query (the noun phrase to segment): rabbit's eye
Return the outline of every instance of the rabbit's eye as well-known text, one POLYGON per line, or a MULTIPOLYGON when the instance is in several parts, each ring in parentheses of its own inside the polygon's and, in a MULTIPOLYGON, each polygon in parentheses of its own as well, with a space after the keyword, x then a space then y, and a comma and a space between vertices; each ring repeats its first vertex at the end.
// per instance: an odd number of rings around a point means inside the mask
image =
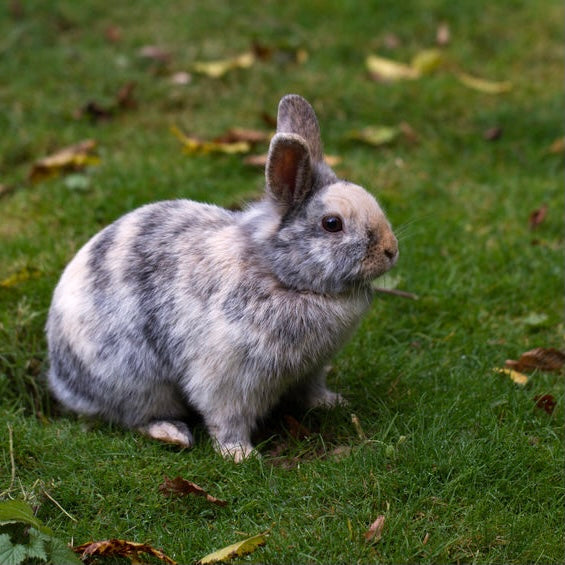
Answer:
POLYGON ((337 232, 342 231, 343 227, 342 220, 339 216, 335 216, 329 215, 331 216, 325 216, 322 220, 322 227, 327 231, 333 233, 337 232))

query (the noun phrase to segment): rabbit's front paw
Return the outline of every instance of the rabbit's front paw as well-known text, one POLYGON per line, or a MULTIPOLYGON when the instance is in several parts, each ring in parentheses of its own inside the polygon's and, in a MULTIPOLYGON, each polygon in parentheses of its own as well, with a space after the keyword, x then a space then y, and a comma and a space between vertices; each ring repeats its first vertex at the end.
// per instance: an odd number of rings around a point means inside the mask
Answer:
POLYGON ((236 464, 250 457, 260 457, 260 454, 255 450, 251 444, 233 443, 226 443, 224 444, 217 444, 216 448, 224 458, 233 460, 236 464))
POLYGON ((338 406, 347 406, 348 402, 341 394, 331 391, 326 388, 315 390, 308 399, 308 408, 332 408, 338 406))
POLYGON ((191 448, 194 442, 192 435, 188 427, 184 422, 173 420, 156 420, 139 429, 140 432, 150 437, 166 443, 175 444, 185 448, 191 448))

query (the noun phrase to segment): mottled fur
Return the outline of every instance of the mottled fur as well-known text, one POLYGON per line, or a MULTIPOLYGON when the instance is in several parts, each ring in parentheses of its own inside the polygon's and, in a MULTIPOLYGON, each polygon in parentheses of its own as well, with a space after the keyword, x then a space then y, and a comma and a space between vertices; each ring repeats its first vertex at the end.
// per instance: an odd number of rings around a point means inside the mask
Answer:
POLYGON ((240 460, 252 451, 250 435, 258 419, 265 415, 283 395, 299 389, 307 405, 334 405, 342 398, 325 387, 324 365, 350 335, 371 302, 370 280, 390 269, 398 257, 397 242, 384 215, 374 198, 361 188, 338 179, 324 162, 317 120, 311 106, 298 95, 288 95, 280 101, 277 133, 272 139, 266 171, 266 197, 242 212, 231 212, 215 206, 182 200, 149 204, 124 216, 92 238, 68 265, 55 291, 47 325, 50 361, 49 384, 55 396, 70 409, 144 431, 154 437, 190 446, 193 438, 184 422, 192 409, 201 415, 220 452, 240 460), (344 228, 334 234, 323 229, 322 218, 339 215, 344 228))

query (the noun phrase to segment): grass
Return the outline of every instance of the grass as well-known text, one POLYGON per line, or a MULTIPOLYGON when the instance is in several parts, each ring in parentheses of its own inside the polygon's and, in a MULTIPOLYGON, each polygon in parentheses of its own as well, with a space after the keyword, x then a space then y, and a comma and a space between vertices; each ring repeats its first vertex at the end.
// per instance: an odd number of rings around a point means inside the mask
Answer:
POLYGON ((26 498, 60 538, 76 543, 113 538, 149 542, 184 564, 245 537, 270 529, 267 545, 247 560, 277 563, 386 562, 562 563, 563 554, 563 374, 535 372, 524 388, 491 371, 533 347, 563 347, 563 157, 548 150, 562 133, 562 2, 546 0, 543 7, 523 0, 460 2, 429 0, 372 3, 340 2, 182 2, 101 3, 88 2, 10 2, 0 10, 0 182, 6 193, 0 197, 0 280, 27 272, 18 283, 0 287, 0 490, 5 498, 26 498), (169 129, 172 124, 209 139, 234 126, 266 129, 260 113, 273 114, 280 95, 296 91, 310 99, 318 112, 327 153, 343 158, 337 172, 375 192, 400 235, 401 258, 388 280, 421 297, 417 302, 381 294, 352 340, 335 360, 330 382, 350 400, 350 408, 297 416, 310 433, 303 440, 293 437, 285 420, 277 416, 261 434, 263 458, 236 466, 217 457, 202 429, 192 452, 177 451, 115 427, 62 415, 49 398, 41 377, 47 363, 43 330, 52 291, 64 266, 90 236, 128 210, 152 200, 183 197, 229 205, 253 196, 263 187, 263 175, 234 156, 185 156, 169 129), (411 82, 383 84, 370 81, 364 68, 364 56, 376 52, 403 62, 432 45, 441 22, 448 23, 452 41, 443 49, 452 67, 489 80, 513 82, 512 91, 494 96, 463 87, 446 69, 411 82), (309 59, 301 65, 279 56, 215 79, 194 75, 189 85, 171 85, 170 76, 197 61, 223 58, 245 52, 253 40, 265 46, 306 50, 309 59), (101 164, 83 173, 84 191, 65 176, 33 184, 26 179, 33 162, 59 148, 87 138, 97 139, 101 164), (404 120, 420 135, 418 145, 402 140, 377 149, 350 141, 347 133, 371 124, 396 125, 404 120), (120 87, 134 80, 137 106, 98 123, 74 115, 90 101, 109 107, 120 87), (229 504, 219 509, 200 499, 167 499, 157 490, 164 477, 185 476, 229 504), (138 57, 143 45, 161 45, 172 53, 168 65, 138 57), (367 544, 363 535, 378 515, 386 516, 381 541, 367 544), (529 213, 547 203, 548 216, 534 232, 528 224, 529 213), (551 394, 558 400, 552 415, 536 407, 536 395, 551 394), (501 127, 500 139, 487 141, 484 132, 501 127), (351 411, 359 417, 364 437, 352 426, 351 411), (117 42, 106 38, 112 25, 120 31, 117 42), (386 47, 391 32, 399 44, 386 47))

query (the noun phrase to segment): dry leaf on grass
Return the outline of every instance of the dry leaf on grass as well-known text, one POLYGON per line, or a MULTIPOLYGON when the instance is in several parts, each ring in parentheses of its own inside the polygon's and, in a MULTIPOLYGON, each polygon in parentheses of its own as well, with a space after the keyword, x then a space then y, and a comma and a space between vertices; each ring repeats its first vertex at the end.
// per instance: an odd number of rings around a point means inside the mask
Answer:
POLYGON ((134 563, 140 563, 140 554, 147 554, 153 556, 170 565, 176 565, 176 562, 161 551, 154 548, 148 544, 139 543, 117 539, 110 539, 97 542, 89 542, 72 548, 74 552, 80 555, 81 559, 91 556, 118 557, 125 557, 130 559, 134 563))
POLYGON ((498 373, 508 375, 513 382, 523 387, 529 380, 528 376, 521 373, 512 369, 506 368, 495 368, 494 371, 498 373))
POLYGON ((194 137, 188 136, 175 126, 171 126, 171 131, 177 138, 182 143, 184 152, 190 155, 201 155, 213 153, 232 154, 248 153, 251 149, 251 144, 245 141, 229 142, 223 142, 207 141, 194 137))
POLYGON ((365 59, 366 66, 372 78, 377 81, 388 82, 394 82, 402 80, 414 80, 420 78, 421 74, 418 70, 407 64, 399 62, 375 55, 370 55, 365 59))
POLYGON ((531 230, 536 229, 545 219, 547 215, 548 208, 548 204, 544 204, 539 208, 530 213, 529 218, 529 225, 531 230))
POLYGON ((138 55, 142 58, 150 60, 159 63, 163 64, 169 62, 171 58, 171 54, 169 51, 162 47, 154 45, 147 45, 142 47, 138 51, 138 55))
POLYGON ((425 49, 417 53, 413 58, 410 66, 415 70, 422 75, 430 74, 440 68, 444 62, 444 56, 441 50, 434 48, 425 49))
POLYGON ((1 281, 0 282, 0 287, 8 288, 16 286, 25 281, 32 279, 38 278, 42 273, 37 269, 33 268, 24 267, 1 281))
POLYGON ((228 71, 236 69, 245 69, 250 67, 254 64, 256 59, 253 52, 246 52, 234 57, 221 60, 202 62, 194 62, 191 69, 198 74, 202 74, 211 78, 219 78, 226 74, 228 71))
POLYGON ((226 143, 245 142, 251 144, 255 144, 263 142, 268 142, 271 138, 273 134, 263 131, 237 127, 235 128, 231 128, 224 134, 212 140, 217 143, 226 143))
POLYGON ((451 39, 451 35, 449 25, 444 22, 439 25, 436 31, 436 43, 440 46, 445 46, 449 44, 451 39))
POLYGON ((561 372, 565 364, 565 353, 554 348, 543 348, 539 347, 523 353, 517 361, 513 360, 507 360, 505 366, 516 371, 532 371, 536 369, 543 371, 554 372, 561 372))
POLYGON ((165 494, 181 496, 191 495, 190 494, 203 497, 211 503, 222 507, 227 505, 226 501, 214 497, 206 492, 205 490, 194 483, 178 476, 172 480, 165 476, 164 481, 159 487, 159 491, 165 494))
POLYGON ((382 538, 382 532, 384 527, 385 519, 385 515, 379 515, 375 521, 371 525, 368 530, 364 535, 367 542, 376 543, 382 538))
POLYGON ((96 141, 91 139, 87 139, 76 144, 66 147, 51 155, 36 161, 33 165, 28 178, 33 182, 38 182, 58 175, 62 173, 72 172, 81 170, 90 165, 94 165, 99 164, 100 159, 92 153, 96 146, 96 141))
POLYGON ((253 552, 258 548, 265 545, 267 534, 259 534, 236 543, 214 552, 204 557, 197 562, 197 565, 207 565, 215 563, 219 563, 228 561, 237 557, 242 557, 253 552))
POLYGON ((548 414, 552 414, 556 406, 557 402, 554 396, 550 394, 543 395, 537 395, 533 398, 536 402, 536 407, 543 410, 548 414))
POLYGON ((499 82, 487 80, 461 72, 455 74, 461 83, 469 88, 483 93, 492 94, 499 94, 509 92, 512 88, 512 83, 508 81, 501 81, 499 82))
POLYGON ((556 139, 550 146, 548 150, 549 153, 554 154, 561 154, 565 153, 565 137, 561 137, 561 138, 556 139))

